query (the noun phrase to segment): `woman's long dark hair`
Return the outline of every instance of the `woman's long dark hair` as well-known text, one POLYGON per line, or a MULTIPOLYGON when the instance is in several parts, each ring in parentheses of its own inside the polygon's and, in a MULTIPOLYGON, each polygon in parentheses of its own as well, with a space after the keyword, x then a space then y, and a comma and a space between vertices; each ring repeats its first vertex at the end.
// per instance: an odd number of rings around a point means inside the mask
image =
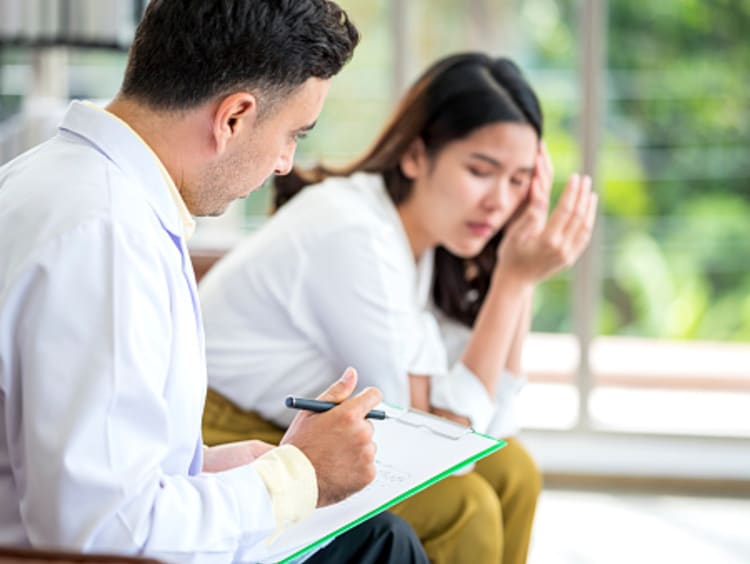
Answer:
MULTIPOLYGON (((464 138, 479 127, 498 122, 514 122, 529 124, 541 139, 542 133, 542 112, 536 95, 515 64, 507 58, 493 58, 480 53, 466 53, 447 57, 433 64, 406 93, 390 120, 369 150, 349 165, 339 168, 331 168, 320 165, 308 170, 294 169, 290 175, 276 177, 274 203, 277 209, 307 185, 318 183, 330 176, 347 176, 360 171, 381 174, 393 203, 397 206, 406 200, 411 193, 412 183, 401 171, 399 163, 414 139, 421 138, 429 155, 434 156, 448 143, 464 138)), ((502 229, 487 244, 477 256, 469 258, 457 257, 441 246, 436 249, 433 288, 433 298, 436 306, 448 316, 472 327, 488 290, 497 255, 497 249, 502 237, 502 229)))

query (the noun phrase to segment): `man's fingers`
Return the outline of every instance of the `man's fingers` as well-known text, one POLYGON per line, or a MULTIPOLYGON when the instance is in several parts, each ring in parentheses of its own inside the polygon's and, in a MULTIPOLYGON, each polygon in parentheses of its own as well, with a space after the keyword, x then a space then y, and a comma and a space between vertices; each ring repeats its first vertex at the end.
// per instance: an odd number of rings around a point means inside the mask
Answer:
POLYGON ((367 413, 382 401, 382 393, 377 388, 369 387, 363 390, 358 394, 347 401, 342 407, 346 407, 357 419, 364 418, 367 413))
POLYGON ((350 367, 345 370, 340 379, 335 382, 326 390, 318 396, 318 400, 340 403, 349 397, 356 387, 357 379, 357 372, 352 368, 350 367))
POLYGON ((317 399, 324 401, 330 401, 341 405, 335 408, 337 410, 346 410, 350 412, 353 418, 359 419, 362 418, 382 400, 382 394, 378 389, 370 387, 363 390, 354 397, 350 397, 356 386, 357 380, 357 373, 351 366, 343 374, 341 378, 330 386, 326 391, 319 395, 317 399))
POLYGON ((341 416, 345 417, 347 421, 351 422, 364 420, 368 412, 381 402, 383 395, 377 388, 366 388, 355 396, 350 398, 334 409, 330 412, 336 411, 341 416))

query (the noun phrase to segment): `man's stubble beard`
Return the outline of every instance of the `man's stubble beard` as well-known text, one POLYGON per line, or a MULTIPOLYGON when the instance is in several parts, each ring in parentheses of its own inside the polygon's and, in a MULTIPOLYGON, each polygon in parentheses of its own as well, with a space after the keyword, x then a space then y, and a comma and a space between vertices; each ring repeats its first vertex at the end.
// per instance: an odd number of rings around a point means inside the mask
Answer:
MULTIPOLYGON (((232 191, 243 185, 240 171, 245 167, 251 171, 253 163, 247 163, 248 159, 242 160, 235 154, 225 160, 214 163, 205 170, 199 180, 199 185, 196 189, 191 191, 192 201, 188 206, 192 214, 201 217, 216 217, 222 215, 233 201, 244 197, 245 192, 232 191)), ((255 191, 258 187, 254 187, 249 192, 255 191)))

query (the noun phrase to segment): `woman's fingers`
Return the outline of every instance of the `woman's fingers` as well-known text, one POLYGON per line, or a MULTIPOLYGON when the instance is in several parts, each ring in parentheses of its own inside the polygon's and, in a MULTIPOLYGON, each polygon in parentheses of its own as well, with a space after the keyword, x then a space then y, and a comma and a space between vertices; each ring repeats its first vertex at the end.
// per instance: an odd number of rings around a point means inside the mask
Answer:
POLYGON ((546 186, 545 188, 543 179, 536 177, 532 178, 530 194, 529 207, 542 214, 542 219, 545 219, 548 212, 549 204, 549 190, 546 186))
POLYGON ((585 224, 587 217, 587 210, 588 210, 592 184, 591 179, 587 174, 580 178, 580 188, 575 202, 573 205, 572 210, 567 222, 563 228, 562 233, 563 240, 571 241, 581 226, 585 224))
POLYGON ((545 232, 548 239, 552 244, 557 245, 562 241, 564 231, 575 211, 578 202, 582 184, 581 177, 577 174, 573 174, 569 179, 565 189, 549 219, 545 232))
POLYGON ((588 205, 584 215, 585 219, 573 236, 572 247, 572 252, 576 258, 580 255, 587 246, 591 238, 594 227, 598 205, 598 195, 592 191, 589 196, 588 205))
POLYGON ((541 143, 537 159, 526 208, 508 227, 505 239, 498 252, 517 266, 527 271, 530 278, 540 280, 574 263, 583 251, 590 240, 596 216, 598 197, 592 190, 592 182, 589 175, 572 174, 555 208, 547 220, 550 187, 552 180, 552 164, 545 146, 541 143))
POLYGON ((549 199, 552 184, 553 172, 552 163, 544 142, 541 142, 539 150, 537 154, 533 178, 539 180, 539 187, 542 191, 547 199, 549 199))
MULTIPOLYGON (((537 156, 529 190, 528 203, 522 217, 527 220, 530 214, 536 223, 542 224, 545 222, 549 207, 549 203, 552 180, 552 163, 544 143, 542 140, 537 156)), ((521 216, 517 219, 521 220, 521 216)))
POLYGON ((595 221, 598 197, 591 189, 591 180, 588 175, 581 178, 581 186, 578 197, 567 223, 561 232, 560 243, 563 257, 567 265, 573 264, 582 253, 589 242, 595 221))
POLYGON ((552 214, 542 237, 548 253, 555 257, 560 266, 568 266, 574 263, 586 247, 590 238, 595 219, 598 197, 591 191, 591 178, 587 175, 580 176, 572 175, 558 204, 552 214))
POLYGON ((546 145, 543 140, 540 145, 539 160, 538 167, 543 176, 544 182, 543 186, 545 187, 549 196, 554 176, 554 167, 546 145))
POLYGON ((589 205, 589 209, 587 210, 587 214, 586 225, 590 233, 594 231, 593 230, 597 215, 598 203, 598 193, 592 192, 589 205))
POLYGON ((548 197, 541 185, 541 180, 536 176, 532 179, 529 195, 529 200, 522 212, 509 225, 507 230, 506 237, 510 239, 522 241, 541 232, 544 228, 547 216, 549 203, 548 197))

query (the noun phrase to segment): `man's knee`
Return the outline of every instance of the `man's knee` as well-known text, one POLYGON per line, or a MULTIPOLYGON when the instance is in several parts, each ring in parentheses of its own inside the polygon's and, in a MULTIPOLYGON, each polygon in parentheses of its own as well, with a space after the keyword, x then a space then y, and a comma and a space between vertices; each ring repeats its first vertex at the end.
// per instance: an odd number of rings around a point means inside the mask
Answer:
POLYGON ((427 564, 427 558, 419 539, 411 526, 401 518, 393 514, 386 512, 377 516, 378 538, 383 539, 383 544, 386 549, 384 556, 388 554, 388 560, 381 560, 395 563, 400 562, 416 564, 421 563, 427 564))
POLYGON ((312 564, 327 562, 357 562, 363 564, 427 564, 428 561, 420 542, 413 529, 402 519, 392 514, 385 512, 369 519, 340 536, 332 543, 311 557, 308 562, 312 564))

